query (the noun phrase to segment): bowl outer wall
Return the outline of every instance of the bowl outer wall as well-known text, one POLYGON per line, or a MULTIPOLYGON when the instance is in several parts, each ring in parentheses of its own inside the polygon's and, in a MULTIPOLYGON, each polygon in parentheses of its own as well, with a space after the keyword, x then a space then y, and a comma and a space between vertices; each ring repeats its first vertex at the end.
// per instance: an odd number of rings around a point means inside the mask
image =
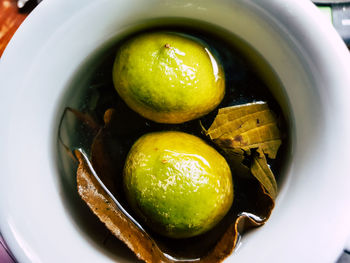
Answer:
MULTIPOLYGON (((346 166, 349 155, 346 150, 350 145, 348 135, 350 131, 349 124, 345 121, 350 110, 348 104, 350 77, 349 54, 341 40, 329 23, 323 20, 311 3, 304 1, 258 1, 220 1, 225 8, 215 7, 204 1, 162 1, 159 7, 155 8, 156 1, 143 2, 134 0, 130 5, 138 3, 137 12, 147 17, 142 8, 155 7, 151 14, 161 14, 166 7, 169 14, 178 14, 180 9, 183 15, 195 14, 205 20, 213 17, 208 10, 208 5, 216 11, 222 11, 222 20, 229 17, 229 13, 234 7, 236 16, 254 11, 257 21, 263 16, 262 26, 271 25, 271 37, 281 37, 281 50, 286 52, 285 56, 272 48, 267 48, 268 42, 262 35, 255 46, 275 68, 286 87, 292 110, 295 126, 292 164, 288 171, 288 179, 284 183, 274 212, 266 226, 248 235, 228 261, 251 262, 259 258, 259 262, 331 262, 335 260, 345 241, 350 221, 349 212, 345 209, 350 203, 348 170, 346 166), (283 68, 284 63, 304 68, 304 76, 299 68, 291 70, 299 73, 297 77, 283 68), (290 88, 294 77, 295 89, 290 88), (312 149, 302 152, 309 144, 312 149), (308 102, 313 102, 312 107, 307 107, 308 102), (306 90, 296 84, 304 84, 306 90), (295 58, 287 52, 295 53, 295 58)), ((121 1, 97 1, 89 0, 67 1, 47 0, 42 3, 26 20, 11 41, 0 62, 1 96, 3 102, 0 107, 0 113, 3 129, 0 139, 0 152, 2 168, 0 198, 0 229, 19 262, 112 262, 115 256, 101 253, 72 220, 62 200, 53 154, 53 139, 57 126, 57 104, 70 74, 75 71, 79 61, 68 64, 69 59, 61 55, 61 59, 54 53, 67 45, 58 37, 74 35, 75 25, 84 31, 90 41, 92 32, 104 30, 104 38, 85 43, 83 39, 72 42, 68 54, 81 60, 99 44, 108 39, 108 31, 111 35, 116 33, 112 26, 87 28, 75 22, 86 19, 86 14, 93 15, 89 19, 97 21, 104 9, 120 7, 114 11, 122 16, 134 9, 121 1), (43 89, 53 75, 51 68, 62 70, 55 73, 52 85, 43 89), (29 140, 28 135, 41 134, 29 140), (41 60, 47 63, 52 59, 52 64, 42 64, 41 60)), ((244 32, 244 23, 237 23, 236 31, 240 31, 249 43, 250 34, 244 32)), ((112 11, 104 10, 110 16, 112 11)), ((136 17, 127 17, 132 21, 136 17)), ((230 18, 237 22, 238 18, 230 18)))

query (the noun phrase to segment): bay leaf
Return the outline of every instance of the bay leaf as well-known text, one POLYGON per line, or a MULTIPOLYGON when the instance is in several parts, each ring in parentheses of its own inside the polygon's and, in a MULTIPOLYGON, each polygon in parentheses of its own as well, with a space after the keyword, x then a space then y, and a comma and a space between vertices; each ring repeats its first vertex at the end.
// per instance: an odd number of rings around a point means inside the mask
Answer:
POLYGON ((250 172, 259 182, 268 195, 275 201, 277 194, 277 184, 274 176, 267 162, 266 155, 271 159, 275 159, 282 141, 280 131, 277 125, 277 121, 275 116, 268 106, 266 102, 251 103, 219 109, 218 114, 209 129, 204 131, 216 145, 217 144, 225 153, 232 166, 240 172, 244 171, 239 161, 243 161, 244 157, 243 154, 251 156, 251 163, 250 172))
POLYGON ((118 207, 117 203, 101 184, 96 177, 93 169, 86 158, 81 151, 75 150, 75 155, 79 162, 77 173, 77 186, 80 197, 84 200, 91 210, 105 225, 112 233, 114 235, 122 241, 134 252, 137 257, 145 262, 153 263, 171 262, 162 253, 155 242, 151 239, 147 233, 143 230, 128 217, 125 214, 120 207, 118 207))
POLYGON ((99 123, 95 119, 89 112, 82 112, 76 109, 67 106, 64 110, 59 123, 58 132, 58 139, 60 146, 72 160, 76 161, 76 160, 71 150, 72 149, 77 147, 77 142, 72 140, 69 135, 73 133, 77 132, 77 127, 82 130, 89 131, 85 134, 90 138, 94 138, 97 133, 101 127, 99 123))
POLYGON ((265 155, 260 153, 259 154, 258 151, 253 154, 253 161, 251 167, 251 172, 253 176, 257 179, 264 188, 266 190, 267 194, 269 194, 273 200, 275 200, 277 195, 277 185, 274 174, 272 172, 267 162, 265 155))
POLYGON ((88 126, 91 130, 96 131, 100 128, 100 126, 90 113, 86 112, 82 112, 76 109, 70 107, 66 107, 62 116, 62 118, 64 118, 66 113, 72 113, 79 121, 80 119, 81 124, 88 126))
POLYGON ((277 125, 277 120, 273 113, 268 107, 267 102, 256 102, 247 104, 223 108, 219 109, 218 113, 209 129, 205 131, 206 135, 222 149, 230 148, 244 150, 249 156, 251 149, 259 148, 272 159, 276 159, 277 152, 281 144, 281 135, 277 125))
POLYGON ((250 168, 244 164, 243 163, 245 158, 243 149, 233 148, 226 147, 228 148, 222 148, 222 149, 225 153, 225 155, 231 168, 235 173, 236 174, 241 177, 247 177, 251 176, 250 173, 250 168))
MULTIPOLYGON (((109 131, 109 127, 114 111, 113 109, 110 109, 105 112, 104 117, 104 126, 100 128, 100 129, 93 140, 91 148, 91 161, 94 169, 108 189, 115 195, 117 192, 116 188, 118 184, 121 184, 121 182, 116 182, 116 179, 119 178, 117 175, 119 171, 117 166, 115 160, 111 155, 111 151, 107 151, 109 146, 114 147, 114 143, 111 141, 112 137, 109 131)), ((116 160, 117 161, 121 160, 116 160)))
MULTIPOLYGON (((274 207, 274 200, 265 192, 264 188, 258 185, 257 189, 254 189, 254 193, 253 197, 249 197, 251 203, 247 206, 255 207, 254 212, 245 212, 245 211, 238 213, 217 244, 212 253, 209 253, 202 261, 206 263, 221 262, 229 255, 233 252, 239 241, 241 235, 242 235, 251 229, 264 225, 269 218, 274 207), (221 251, 215 251, 219 249, 221 251)), ((244 188, 250 183, 247 183, 242 187, 244 188)), ((241 179, 245 181, 247 179, 241 179)))

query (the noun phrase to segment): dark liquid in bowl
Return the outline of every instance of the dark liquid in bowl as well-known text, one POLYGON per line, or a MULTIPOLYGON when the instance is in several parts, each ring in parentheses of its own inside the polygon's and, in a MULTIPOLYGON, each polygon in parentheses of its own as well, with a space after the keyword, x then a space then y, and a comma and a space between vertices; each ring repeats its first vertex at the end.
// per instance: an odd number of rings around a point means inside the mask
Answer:
MULTIPOLYGON (((76 105, 68 103, 72 97, 67 99, 66 104, 88 114, 103 124, 103 115, 107 109, 113 108, 117 111, 118 127, 113 130, 108 150, 113 156, 118 172, 115 177, 117 191, 114 194, 123 207, 138 221, 137 217, 129 207, 124 197, 122 182, 122 172, 126 156, 133 143, 141 136, 146 133, 163 130, 177 130, 193 134, 202 138, 215 147, 202 133, 198 120, 191 121, 183 124, 171 125, 155 123, 140 116, 128 108, 115 91, 112 80, 112 69, 116 51, 121 44, 128 38, 140 32, 134 32, 121 39, 105 50, 91 68, 85 72, 78 72, 76 77, 71 84, 70 92, 80 85, 85 87, 80 87, 80 102, 76 105), (80 81, 84 76, 88 76, 84 82, 80 81)), ((284 137, 288 139, 288 124, 280 106, 263 80, 249 61, 241 52, 239 46, 227 40, 220 30, 215 31, 196 29, 187 25, 179 26, 168 25, 163 27, 154 27, 148 31, 161 30, 175 32, 188 35, 206 44, 214 55, 218 58, 224 69, 226 81, 226 96, 218 108, 258 101, 266 101, 271 109, 275 112, 278 117, 280 127, 284 137)), ((260 209, 254 202, 255 192, 251 189, 257 189, 258 183, 254 180, 248 180, 236 175, 233 170, 234 190, 235 194, 233 206, 227 216, 212 230, 200 236, 179 240, 163 237, 153 232, 144 225, 145 230, 155 239, 162 249, 171 257, 178 259, 198 259, 207 253, 215 244, 239 212, 245 212, 256 214, 260 209)), ((90 128, 76 120, 68 121, 63 117, 60 134, 66 134, 62 140, 70 149, 81 148, 86 152, 90 152, 91 143, 93 138, 90 128)), ((289 142, 285 139, 275 160, 268 160, 278 182, 279 181, 288 153, 289 142)), ((217 113, 217 109, 200 119, 206 128, 210 126, 217 113)), ((59 152, 62 173, 67 173, 68 166, 62 165, 64 150, 59 152)), ((68 191, 76 191, 63 180, 64 188, 68 191)), ((81 217, 77 213, 74 217, 81 221, 81 217)), ((148 30, 142 30, 143 33, 148 30)))

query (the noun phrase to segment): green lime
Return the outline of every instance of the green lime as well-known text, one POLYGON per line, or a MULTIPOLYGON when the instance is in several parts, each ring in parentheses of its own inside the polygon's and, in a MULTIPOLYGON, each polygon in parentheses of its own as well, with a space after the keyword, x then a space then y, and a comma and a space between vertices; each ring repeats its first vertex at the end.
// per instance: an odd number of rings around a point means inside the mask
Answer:
POLYGON ((233 200, 233 183, 230 169, 224 157, 198 137, 181 132, 167 131, 146 134, 136 141, 128 154, 124 169, 124 188, 128 202, 138 215, 155 231, 163 235, 174 238, 184 238, 194 236, 208 231, 219 222, 231 207, 233 200))
POLYGON ((182 123, 202 116, 210 112, 220 103, 224 96, 225 88, 224 72, 221 66, 210 51, 200 42, 181 34, 160 32, 155 32, 138 35, 125 42, 120 48, 117 53, 113 69, 113 79, 115 88, 121 97, 129 107, 144 117, 159 123, 182 123))

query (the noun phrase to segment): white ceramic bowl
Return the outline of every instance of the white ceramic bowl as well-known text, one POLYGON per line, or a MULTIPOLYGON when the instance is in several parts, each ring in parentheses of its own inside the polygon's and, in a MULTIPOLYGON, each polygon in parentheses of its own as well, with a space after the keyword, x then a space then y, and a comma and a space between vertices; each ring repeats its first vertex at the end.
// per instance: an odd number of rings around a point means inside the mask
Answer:
MULTIPOLYGON (((0 137, 1 182, 0 187, 0 229, 19 262, 131 262, 130 254, 119 242, 114 252, 100 246, 84 229, 74 216, 57 168, 56 140, 59 116, 63 109, 68 87, 73 79, 90 56, 126 29, 142 24, 147 19, 162 17, 186 17, 209 22, 237 35, 256 49, 271 66, 282 83, 284 90, 274 90, 277 97, 285 95, 289 103, 289 114, 292 126, 292 153, 275 209, 267 224, 244 237, 241 245, 226 262, 334 262, 341 251, 350 229, 350 179, 348 170, 350 139, 349 115, 350 57, 346 48, 328 21, 324 20, 310 1, 280 0, 219 0, 215 1, 177 0, 172 1, 114 0, 44 0, 25 21, 12 40, 1 59, 0 68, 1 89, 0 118, 2 126, 0 137)), ((69 96, 78 96, 72 92, 69 96)))

